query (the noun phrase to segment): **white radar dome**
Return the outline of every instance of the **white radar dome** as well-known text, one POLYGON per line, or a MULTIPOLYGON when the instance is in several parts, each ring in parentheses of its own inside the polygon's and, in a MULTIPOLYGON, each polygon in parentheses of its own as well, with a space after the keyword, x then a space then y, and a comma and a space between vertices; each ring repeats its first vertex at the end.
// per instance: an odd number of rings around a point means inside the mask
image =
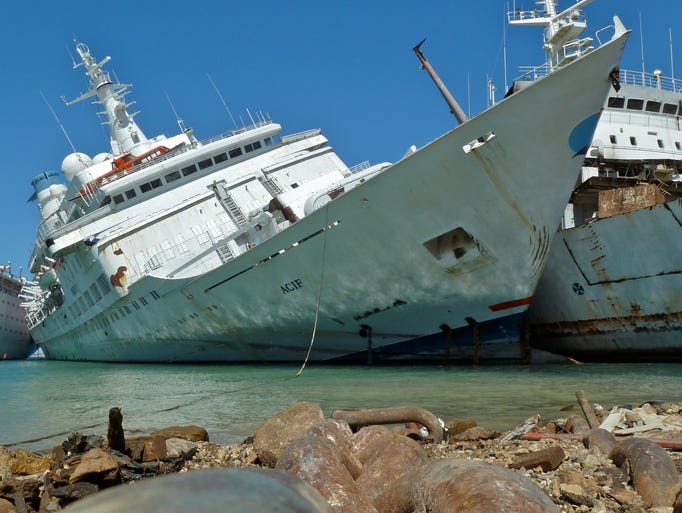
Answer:
POLYGON ((62 162, 62 171, 66 179, 70 182, 76 174, 86 169, 92 165, 92 160, 87 154, 77 152, 67 155, 62 162))

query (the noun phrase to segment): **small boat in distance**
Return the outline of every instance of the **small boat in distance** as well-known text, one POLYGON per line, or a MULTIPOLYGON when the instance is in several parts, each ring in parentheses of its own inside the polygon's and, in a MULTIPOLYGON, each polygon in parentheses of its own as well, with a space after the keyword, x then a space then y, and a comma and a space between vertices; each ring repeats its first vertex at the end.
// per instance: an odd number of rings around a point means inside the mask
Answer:
POLYGON ((25 320, 25 313, 20 305, 21 301, 19 297, 22 287, 26 280, 15 276, 11 273, 11 264, 0 265, 0 360, 18 360, 25 359, 33 353, 37 348, 30 335, 25 320))
MULTIPOLYGON (((33 336, 49 359, 141 362, 372 361, 457 358, 457 350, 445 342, 472 338, 494 353, 495 343, 516 339, 562 213, 592 137, 603 102, 610 88, 629 33, 615 17, 613 37, 598 48, 565 40, 570 31, 557 33, 551 73, 424 146, 409 152, 399 162, 346 166, 318 129, 283 136, 281 126, 260 115, 251 125, 200 141, 189 127, 174 136, 147 137, 127 109, 124 94, 128 86, 113 82, 103 68, 110 58, 97 61, 83 42, 75 46, 90 82, 90 91, 75 100, 94 99, 101 104, 111 135, 111 149, 93 157, 77 152, 65 157, 61 169, 69 185, 61 184, 56 173, 39 173, 32 182, 42 217, 30 266, 36 278, 24 287, 26 318, 33 336)), ((556 23, 575 23, 570 10, 556 14, 556 23)))

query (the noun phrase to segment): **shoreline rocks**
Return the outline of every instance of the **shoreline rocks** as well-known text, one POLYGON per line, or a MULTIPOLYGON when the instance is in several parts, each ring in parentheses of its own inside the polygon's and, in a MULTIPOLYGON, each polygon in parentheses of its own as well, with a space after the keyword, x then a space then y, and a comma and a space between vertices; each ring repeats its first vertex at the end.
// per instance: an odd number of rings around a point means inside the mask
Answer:
MULTIPOLYGON (((23 513, 59 511, 90 511, 84 507, 106 493, 113 500, 124 501, 131 492, 128 483, 144 484, 153 493, 157 486, 146 482, 167 474, 193 474, 191 478, 176 477, 179 489, 190 485, 199 488, 198 470, 215 498, 219 492, 209 484, 254 479, 274 488, 301 482, 305 493, 296 500, 310 503, 300 510, 342 513, 393 513, 418 511, 479 513, 495 510, 547 513, 595 511, 605 513, 682 512, 682 422, 682 405, 653 402, 633 409, 614 408, 609 412, 595 404, 591 422, 572 416, 543 423, 535 417, 504 434, 490 431, 469 419, 441 419, 421 408, 367 410, 325 418, 319 404, 297 403, 265 420, 252 437, 242 443, 224 447, 209 441, 208 433, 199 426, 174 426, 140 437, 125 439, 114 429, 115 444, 125 451, 115 450, 103 436, 75 433, 45 456, 0 447, 0 513, 23 513), (238 472, 266 472, 257 476, 237 477, 238 472)), ((240 487, 226 484, 227 489, 237 492, 240 487)), ((589 407, 583 394, 581 408, 589 407)), ((113 417, 120 424, 119 410, 113 417)), ((198 495, 193 500, 206 504, 198 495)))

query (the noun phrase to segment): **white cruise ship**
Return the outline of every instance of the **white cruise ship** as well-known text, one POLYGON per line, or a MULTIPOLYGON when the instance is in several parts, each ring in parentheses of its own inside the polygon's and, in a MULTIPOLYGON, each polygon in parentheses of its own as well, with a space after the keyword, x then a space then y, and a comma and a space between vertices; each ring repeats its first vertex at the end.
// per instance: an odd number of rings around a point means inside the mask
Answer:
POLYGON ((38 349, 32 340, 25 322, 25 313, 20 304, 19 295, 25 280, 14 276, 11 272, 10 265, 0 265, 0 360, 16 360, 25 359, 38 349))
MULTIPOLYGON (((33 181, 42 216, 31 264, 36 279, 23 290, 28 326, 47 358, 65 360, 195 362, 382 360, 460 357, 469 349, 495 348, 497 343, 517 339, 551 242, 592 137, 603 102, 612 84, 629 33, 616 17, 612 38, 598 48, 565 40, 569 32, 556 33, 551 73, 396 162, 349 167, 338 157, 319 129, 283 136, 280 125, 260 117, 250 126, 199 142, 189 128, 171 137, 147 137, 128 111, 125 85, 114 83, 103 68, 110 58, 98 62, 84 43, 76 47, 91 90, 74 101, 92 98, 100 103, 111 134, 111 148, 99 155, 71 154, 61 164, 68 185, 60 184, 56 173, 40 173, 33 181)), ((576 23, 570 10, 557 14, 556 23, 576 23)))

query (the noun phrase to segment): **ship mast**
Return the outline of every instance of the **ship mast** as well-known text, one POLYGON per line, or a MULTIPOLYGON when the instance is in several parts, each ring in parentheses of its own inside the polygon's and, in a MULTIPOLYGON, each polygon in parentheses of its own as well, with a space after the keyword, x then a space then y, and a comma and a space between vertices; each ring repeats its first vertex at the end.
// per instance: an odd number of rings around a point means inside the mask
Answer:
POLYGON ((129 84, 112 83, 108 73, 104 71, 103 66, 112 58, 108 56, 98 63, 92 56, 88 47, 83 43, 77 43, 76 49, 81 59, 80 63, 74 64, 74 68, 81 66, 85 67, 86 73, 90 78, 91 90, 66 104, 70 105, 92 97, 97 97, 96 102, 104 106, 105 123, 110 126, 110 140, 112 152, 115 156, 128 152, 138 144, 146 142, 147 138, 134 120, 135 113, 131 114, 127 112, 127 107, 133 104, 126 104, 124 97, 129 84))
POLYGON ((539 0, 537 4, 545 8, 528 11, 517 10, 508 13, 509 25, 539 26, 544 27, 544 48, 547 53, 551 71, 553 71, 592 49, 591 44, 593 40, 589 38, 578 39, 587 27, 587 23, 580 9, 594 0, 580 0, 567 9, 561 12, 557 11, 558 0, 539 0))

